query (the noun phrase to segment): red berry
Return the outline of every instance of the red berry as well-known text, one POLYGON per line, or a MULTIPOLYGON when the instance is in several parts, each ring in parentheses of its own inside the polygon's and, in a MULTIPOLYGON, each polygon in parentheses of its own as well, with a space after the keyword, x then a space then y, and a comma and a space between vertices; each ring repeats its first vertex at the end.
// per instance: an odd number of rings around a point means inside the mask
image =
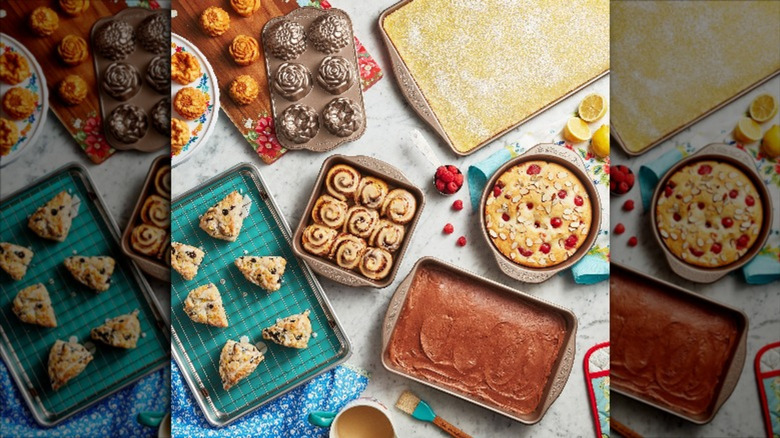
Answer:
POLYGON ((532 202, 528 202, 526 205, 529 210, 533 209, 534 205, 532 202))
POLYGON ((615 191, 617 183, 613 180, 611 180, 610 183, 610 191, 615 191))
POLYGON ((465 236, 462 236, 458 238, 456 242, 458 246, 462 246, 461 247, 465 246, 467 242, 465 236))
POLYGON ((502 219, 506 222, 508 222, 510 219, 510 217, 508 213, 503 213, 502 215, 502 219))
POLYGON ((622 194, 627 193, 630 189, 630 188, 626 182, 621 182, 618 187, 619 190, 618 191, 622 194))
POLYGON ((542 253, 547 254, 550 252, 551 246, 550 247, 549 243, 542 243, 539 249, 542 253))
POLYGON ((451 172, 447 171, 443 172, 439 178, 446 183, 449 183, 453 181, 454 180, 454 176, 451 172))
POLYGON ((571 235, 565 240, 564 245, 567 249, 574 248, 572 247, 576 246, 578 240, 577 236, 573 235, 571 235))
POLYGON ((690 253, 697 257, 701 257, 704 253, 704 251, 703 250, 691 247, 690 248, 690 253))
POLYGON ((443 231, 446 234, 452 234, 454 231, 454 226, 451 224, 449 223, 444 226, 443 231))
POLYGON ((497 185, 493 187, 493 193, 494 197, 498 197, 500 196, 502 191, 501 189, 502 188, 497 185))
POLYGON ((698 204, 697 205, 700 210, 703 210, 705 208, 705 204, 702 202, 698 202, 698 204))
POLYGON ((541 171, 541 169, 539 165, 535 164, 531 164, 527 169, 527 171, 526 171, 528 175, 535 175, 540 173, 541 171))
POLYGON ((438 191, 443 192, 444 192, 445 188, 445 183, 441 180, 436 180, 435 184, 438 191))
POLYGON ((462 173, 457 173, 454 178, 454 182, 460 186, 462 186, 462 185, 464 181, 464 177, 462 173))
POLYGON ((574 198, 574 204, 577 206, 582 206, 584 203, 583 198, 579 195, 574 198))
POLYGON ((679 213, 675 212, 673 215, 673 219, 676 221, 680 221, 681 219, 681 215, 679 213))
POLYGON ((567 195, 567 194, 566 190, 560 190, 557 195, 559 199, 564 199, 567 195))
POLYGON ((615 227, 614 229, 614 233, 617 235, 620 235, 624 233, 625 231, 625 227, 622 223, 618 223, 615 227))
POLYGON ((668 186, 672 188, 672 189, 676 188, 676 183, 673 181, 669 181, 668 186))
POLYGON ((447 165, 447 170, 449 170, 452 174, 456 174, 460 173, 460 171, 456 166, 452 165, 447 165))
POLYGON ((438 179, 439 177, 440 179, 443 174, 443 173, 447 172, 447 170, 445 166, 439 166, 436 171, 435 177, 438 179))
POLYGON ((673 192, 673 188, 669 186, 667 186, 664 190, 665 195, 667 198, 671 196, 673 192))
POLYGON ((729 197, 733 199, 737 197, 738 195, 738 190, 734 189, 732 189, 729 193, 729 197))
POLYGON ((755 201, 753 197, 749 195, 745 197, 745 202, 747 206, 753 206, 755 203, 755 201))
POLYGON ((724 217, 721 221, 722 225, 726 228, 729 228, 734 225, 732 224, 734 223, 732 218, 728 217, 724 217))
POLYGON ((446 190, 448 194, 453 194, 457 192, 460 187, 453 182, 449 182, 446 186, 446 190))
POLYGON ((712 172, 712 168, 710 165, 704 164, 699 167, 698 172, 699 175, 704 175, 708 174, 712 172))
POLYGON ((623 165, 618 165, 617 168, 620 173, 625 173, 623 174, 630 172, 630 170, 627 166, 623 165))
POLYGON ((633 185, 635 181, 635 175, 632 173, 630 173, 625 175, 625 181, 629 186, 633 186, 633 185))
POLYGON ((623 205, 623 210, 626 211, 632 211, 634 208, 634 201, 632 200, 627 200, 623 205))
POLYGON ((615 172, 610 174, 611 179, 617 182, 618 183, 625 182, 625 176, 623 173, 619 172, 615 172))
POLYGON ((462 200, 457 200, 453 202, 452 207, 454 210, 459 211, 463 209, 463 204, 462 200))
POLYGON ((713 243, 710 249, 714 254, 718 254, 721 252, 722 248, 721 244, 717 243, 713 243))
POLYGON ((628 243, 628 246, 633 247, 634 247, 638 244, 638 240, 635 236, 631 236, 633 237, 630 237, 627 243, 628 243))
POLYGON ((747 246, 749 242, 749 238, 747 235, 743 234, 738 238, 736 243, 737 247, 737 249, 743 249, 747 246))
POLYGON ((532 255, 533 254, 533 250, 521 248, 519 250, 520 254, 524 256, 524 257, 528 257, 532 255))
POLYGON ((553 217, 550 222, 552 227, 555 228, 557 228, 561 226, 562 225, 562 221, 560 218, 556 217, 553 217))

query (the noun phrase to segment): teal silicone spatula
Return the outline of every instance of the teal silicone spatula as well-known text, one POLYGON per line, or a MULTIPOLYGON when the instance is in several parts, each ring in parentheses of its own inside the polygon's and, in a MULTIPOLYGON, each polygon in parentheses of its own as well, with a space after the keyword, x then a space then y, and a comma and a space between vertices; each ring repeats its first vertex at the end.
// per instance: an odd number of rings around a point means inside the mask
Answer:
POLYGON ((427 422, 431 422, 453 437, 460 438, 472 438, 472 437, 437 415, 427 403, 409 391, 404 391, 399 398, 396 404, 397 408, 410 415, 415 419, 427 422))

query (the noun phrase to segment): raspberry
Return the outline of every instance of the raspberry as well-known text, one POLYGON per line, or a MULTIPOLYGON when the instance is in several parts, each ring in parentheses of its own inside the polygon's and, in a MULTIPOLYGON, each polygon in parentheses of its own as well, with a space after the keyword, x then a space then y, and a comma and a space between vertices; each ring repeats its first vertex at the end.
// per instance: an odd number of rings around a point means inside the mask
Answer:
POLYGON ((436 171, 435 176, 436 180, 437 179, 441 178, 444 173, 448 172, 445 166, 439 166, 436 171))
POLYGON ((552 227, 555 228, 557 228, 561 226, 562 225, 562 221, 560 218, 556 217, 553 217, 550 222, 552 227))
POLYGON ((455 166, 450 165, 446 166, 441 166, 437 168, 434 181, 437 189, 442 193, 447 195, 456 193, 462 186, 463 182, 463 175, 455 166))
POLYGON ((704 164, 699 167, 698 172, 699 175, 704 175, 708 174, 712 172, 712 168, 710 165, 704 164))
POLYGON ((618 165, 617 168, 620 173, 622 173, 626 174, 630 172, 629 168, 627 166, 623 165, 618 165))
POLYGON ((446 186, 446 191, 448 194, 452 194, 456 193, 459 189, 460 187, 454 182, 449 182, 446 186))
POLYGON ((721 244, 717 243, 713 243, 710 249, 714 254, 718 254, 721 253, 722 249, 722 248, 721 244))
POLYGON ((441 177, 440 175, 440 180, 444 181, 445 183, 449 183, 453 181, 454 180, 454 176, 451 172, 447 171, 444 172, 443 171, 441 177))
POLYGON ((734 189, 729 192, 729 197, 733 199, 735 199, 738 195, 738 190, 734 189))
POLYGON ((457 245, 462 247, 466 245, 467 241, 465 236, 461 236, 456 240, 457 245))
POLYGON ((743 234, 738 238, 736 243, 737 249, 743 249, 747 246, 749 242, 749 238, 747 235, 743 234))
POLYGON ((527 257, 531 256, 533 253, 533 251, 529 249, 526 249, 520 248, 519 251, 522 256, 527 257))
POLYGON ((622 223, 618 223, 615 227, 614 229, 614 233, 617 235, 620 235, 624 233, 625 231, 625 227, 622 223))
POLYGON ((615 172, 610 174, 611 179, 617 182, 618 183, 625 182, 625 174, 624 174, 621 172, 615 172))
POLYGON ((611 180, 610 183, 610 191, 614 191, 613 192, 617 189, 616 188, 617 183, 613 180, 611 180))
POLYGON ((734 223, 733 219, 729 217, 724 217, 721 221, 722 225, 726 228, 730 228, 734 223))
POLYGON ((681 219, 681 215, 678 213, 676 211, 673 215, 673 218, 674 220, 679 222, 681 219))
POLYGON ((629 173, 625 175, 625 182, 631 187, 632 187, 635 181, 635 176, 633 173, 629 173))
POLYGON ((628 192, 630 188, 626 182, 621 182, 618 187, 618 189, 619 193, 623 194, 628 192))
POLYGON ((748 206, 753 206, 755 203, 755 201, 753 197, 749 195, 745 197, 745 204, 748 206))
POLYGON ((502 191, 501 189, 502 188, 497 185, 493 187, 493 193, 494 197, 498 197, 500 196, 502 191))
POLYGON ((534 205, 532 202, 528 202, 526 205, 526 206, 529 210, 533 209, 534 205))
POLYGON ((456 173, 454 177, 454 181, 458 186, 462 186, 462 185, 464 181, 464 177, 462 173, 456 173))
POLYGON ((541 172, 541 168, 539 165, 535 164, 531 164, 527 169, 526 173, 529 175, 535 175, 540 173, 541 172))
POLYGON ((447 165, 446 167, 452 174, 456 174, 461 172, 460 171, 456 166, 452 165, 447 165))
POLYGON ((502 215, 502 219, 506 222, 508 222, 510 219, 510 217, 508 213, 503 213, 502 215))
POLYGON ((704 251, 696 248, 690 247, 690 249, 689 249, 691 253, 692 254, 697 257, 701 257, 704 253, 704 251))
POLYGON ((577 206, 582 206, 584 203, 583 198, 579 195, 574 198, 574 204, 577 206))
POLYGON ((667 198, 671 196, 673 192, 673 188, 669 186, 667 186, 664 190, 665 195, 667 198))
POLYGON ((564 190, 560 190, 557 195, 559 199, 563 199, 567 196, 567 192, 564 190))
POLYGON ((438 191, 440 192, 444 192, 445 187, 445 183, 441 180, 436 180, 435 184, 438 191))
POLYGON ((452 207, 454 210, 459 211, 463 209, 463 204, 462 200, 457 200, 453 202, 452 207))
POLYGON ((444 226, 443 231, 446 234, 452 234, 454 231, 454 226, 451 224, 449 223, 444 226))
POLYGON ((623 207, 622 207, 624 211, 632 211, 634 208, 634 201, 632 200, 627 200, 623 205, 623 207))
POLYGON ((635 236, 631 236, 633 237, 630 237, 627 243, 628 243, 628 246, 633 247, 634 247, 638 244, 638 240, 635 236))
POLYGON ((565 240, 564 245, 567 249, 573 248, 576 244, 578 240, 576 235, 571 235, 565 240))
POLYGON ((539 249, 542 253, 547 254, 550 252, 551 248, 552 247, 548 244, 550 243, 542 243, 539 249))

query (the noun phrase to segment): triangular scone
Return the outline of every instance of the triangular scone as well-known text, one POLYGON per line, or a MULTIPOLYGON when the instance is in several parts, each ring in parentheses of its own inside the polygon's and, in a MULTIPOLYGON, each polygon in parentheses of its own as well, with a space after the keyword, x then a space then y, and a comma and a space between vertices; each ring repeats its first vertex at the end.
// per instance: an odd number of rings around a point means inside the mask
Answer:
POLYGON ((21 280, 27 272, 27 268, 33 257, 34 253, 30 249, 10 243, 4 242, 0 242, 0 268, 6 272, 15 280, 21 280))
POLYGON ((14 299, 12 309, 14 314, 22 321, 29 324, 39 325, 45 327, 56 327, 57 323, 54 311, 49 294, 44 285, 39 283, 20 290, 14 299))
POLYGON ((62 191, 43 206, 37 209, 30 217, 28 223, 29 228, 41 237, 62 242, 66 239, 72 224, 72 198, 66 191, 62 191))
POLYGON ((111 282, 111 275, 113 274, 115 266, 115 260, 108 256, 102 256, 86 257, 78 255, 66 258, 64 262, 65 266, 75 279, 93 290, 100 292, 108 290, 111 282))
POLYGON ((228 340, 220 353, 219 372, 224 389, 228 390, 237 383, 251 374, 264 359, 263 354, 253 345, 247 342, 236 342, 232 340, 228 340))
POLYGON ((184 310, 192 321, 217 327, 228 327, 228 322, 220 293, 215 285, 211 283, 190 291, 184 302, 184 310))
POLYGON ((235 264, 248 281, 270 292, 280 290, 282 277, 284 273, 287 261, 283 257, 275 256, 266 256, 262 257, 256 256, 244 256, 236 259, 235 264))
POLYGON ((312 327, 309 317, 310 310, 307 310, 302 313, 293 315, 277 320, 276 324, 262 330, 262 335, 263 339, 271 341, 283 346, 300 349, 307 348, 312 331, 312 327))
POLYGON ((92 329, 90 333, 91 338, 111 346, 120 348, 131 349, 136 348, 140 333, 140 323, 137 316, 139 311, 135 310, 131 313, 118 316, 109 320, 102 325, 92 329))
POLYGON ((242 210, 243 196, 236 191, 229 194, 214 206, 209 208, 203 215, 200 220, 200 228, 212 237, 219 239, 230 241, 235 241, 240 233, 244 218, 244 214, 242 210))
POLYGON ((65 342, 61 340, 57 340, 50 351, 48 362, 48 373, 52 387, 55 391, 66 384, 70 380, 80 374, 93 359, 92 355, 85 347, 78 343, 74 342, 65 342))
POLYGON ((198 269, 203 260, 205 253, 199 248, 177 242, 171 242, 171 267, 181 275, 186 280, 191 280, 197 275, 198 269))

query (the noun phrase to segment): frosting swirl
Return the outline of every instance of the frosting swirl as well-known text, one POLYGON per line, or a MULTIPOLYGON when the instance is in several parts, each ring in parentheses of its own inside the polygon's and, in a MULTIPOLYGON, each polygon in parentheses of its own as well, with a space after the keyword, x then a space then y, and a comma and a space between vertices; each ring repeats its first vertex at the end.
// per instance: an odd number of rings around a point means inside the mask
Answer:
POLYGON ((149 85, 158 92, 164 94, 170 94, 171 68, 171 64, 168 59, 161 56, 157 56, 151 60, 146 69, 146 80, 149 85))
POLYGON ((296 63, 283 63, 278 68, 274 76, 273 87, 276 92, 289 101, 296 101, 306 96, 312 90, 312 82, 310 73, 303 65, 296 63))
POLYGON ((325 90, 332 94, 341 94, 351 87, 354 81, 354 65, 345 58, 338 56, 327 56, 322 61, 318 69, 317 81, 325 90))
POLYGON ((343 164, 337 164, 328 171, 325 182, 327 191, 333 196, 343 201, 353 197, 359 186, 361 179, 360 173, 355 169, 350 166, 343 164))
POLYGON ((370 244, 379 248, 381 248, 390 252, 394 252, 398 250, 403 242, 405 234, 405 229, 403 225, 399 225, 387 220, 381 220, 372 233, 370 240, 370 244))
POLYGON ((140 74, 136 68, 129 64, 120 62, 116 62, 109 65, 103 74, 102 88, 108 94, 116 100, 125 101, 131 98, 139 92, 141 87, 141 79, 140 74))
POLYGON ((372 209, 380 209, 382 206, 389 189, 386 183, 380 179, 373 177, 365 177, 361 180, 355 195, 355 201, 359 204, 372 209))
POLYGON ((83 62, 88 57, 88 50, 86 41, 81 37, 71 34, 64 37, 59 44, 57 50, 58 54, 64 63, 71 66, 77 65, 83 62))
POLYGON ((245 35, 238 35, 233 39, 229 48, 229 52, 236 64, 243 66, 249 65, 258 60, 260 55, 259 44, 255 38, 245 35))
POLYGON ((344 232, 366 239, 370 238, 376 227, 379 222, 379 216, 378 211, 361 206, 353 206, 348 210, 346 220, 344 224, 344 232))
POLYGON ((323 225, 314 224, 307 227, 302 234, 302 243, 305 250, 310 253, 320 256, 327 256, 338 234, 338 232, 323 225))
POLYGON ((403 189, 393 189, 386 197, 382 207, 382 215, 388 218, 392 221, 398 224, 405 224, 411 221, 416 211, 416 199, 411 193, 403 189))
POLYGON ((347 234, 340 234, 336 239, 330 252, 330 256, 341 268, 352 269, 356 268, 361 261, 361 257, 367 246, 364 240, 355 236, 347 234))
POLYGON ((325 225, 331 228, 337 229, 342 227, 346 219, 347 207, 346 203, 328 195, 322 195, 316 202, 312 211, 312 218, 315 223, 325 225))
POLYGON ((230 3, 235 12, 244 17, 249 17, 261 7, 261 0, 231 0, 230 3))
POLYGON ((369 247, 362 255, 359 265, 360 272, 367 278, 375 280, 380 280, 384 278, 389 274, 392 267, 393 261, 392 255, 385 250, 378 248, 373 248, 369 247))
POLYGON ((361 109, 356 103, 347 98, 336 98, 329 102, 323 110, 323 123, 329 132, 339 137, 347 137, 359 130, 362 126, 364 117, 361 109))
POLYGON ((158 195, 150 195, 144 202, 140 214, 141 220, 145 223, 164 229, 169 227, 170 223, 170 204, 168 200, 158 195))

